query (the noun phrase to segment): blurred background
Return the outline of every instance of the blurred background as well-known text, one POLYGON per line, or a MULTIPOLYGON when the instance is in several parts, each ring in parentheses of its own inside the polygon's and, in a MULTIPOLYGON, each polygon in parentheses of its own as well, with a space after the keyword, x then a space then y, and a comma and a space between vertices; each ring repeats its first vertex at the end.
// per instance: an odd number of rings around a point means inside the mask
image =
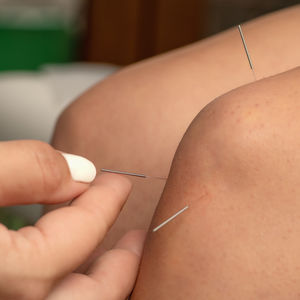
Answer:
MULTIPOLYGON (((37 139, 49 142, 57 118, 64 108, 81 93, 95 83, 124 66, 149 57, 186 45, 268 12, 299 3, 299 0, 134 0, 0 0, 0 141, 18 139, 37 139)), ((41 212, 40 206, 0 208, 0 222, 4 222, 9 227, 15 229, 26 224, 31 224, 38 218, 41 212)))

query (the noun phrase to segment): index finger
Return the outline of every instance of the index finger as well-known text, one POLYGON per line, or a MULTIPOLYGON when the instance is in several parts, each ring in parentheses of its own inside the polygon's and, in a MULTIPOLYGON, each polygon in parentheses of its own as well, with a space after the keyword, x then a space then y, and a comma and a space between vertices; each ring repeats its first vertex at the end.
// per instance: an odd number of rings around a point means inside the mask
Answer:
POLYGON ((60 153, 46 143, 32 140, 21 140, 17 141, 0 142, 0 206, 4 206, 42 203, 55 204, 69 201, 83 192, 88 189, 89 183, 94 179, 96 171, 95 166, 89 161, 82 157, 74 155, 60 153), (74 171, 79 173, 92 175, 89 178, 79 178, 73 179, 74 171), (88 179, 88 181, 82 181, 82 179, 88 179))

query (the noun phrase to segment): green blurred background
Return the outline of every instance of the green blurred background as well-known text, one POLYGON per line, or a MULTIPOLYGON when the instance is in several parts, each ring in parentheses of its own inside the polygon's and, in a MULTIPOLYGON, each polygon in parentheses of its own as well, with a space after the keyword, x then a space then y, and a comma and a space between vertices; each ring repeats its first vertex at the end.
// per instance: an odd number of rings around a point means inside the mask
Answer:
POLYGON ((76 48, 76 36, 72 30, 68 28, 62 28, 56 27, 40 29, 42 28, 29 27, 25 29, 7 26, 6 24, 0 24, 0 70, 36 70, 45 63, 64 63, 72 61, 76 56, 74 52, 76 48))
POLYGON ((35 70, 45 63, 64 63, 72 61, 76 59, 77 45, 80 28, 80 13, 78 13, 78 9, 80 2, 76 0, 72 2, 68 0, 64 1, 25 1, 10 0, 6 1, 0 0, 0 70, 35 70))

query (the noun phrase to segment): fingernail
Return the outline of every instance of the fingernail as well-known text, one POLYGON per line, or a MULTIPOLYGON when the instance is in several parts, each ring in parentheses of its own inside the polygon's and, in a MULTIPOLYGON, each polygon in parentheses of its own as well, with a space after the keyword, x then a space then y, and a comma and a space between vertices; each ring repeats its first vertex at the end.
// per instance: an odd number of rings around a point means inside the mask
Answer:
POLYGON ((61 152, 67 163, 68 164, 72 179, 75 181, 81 182, 88 183, 92 182, 95 179, 96 175, 96 169, 93 163, 87 159, 81 156, 65 153, 61 152))

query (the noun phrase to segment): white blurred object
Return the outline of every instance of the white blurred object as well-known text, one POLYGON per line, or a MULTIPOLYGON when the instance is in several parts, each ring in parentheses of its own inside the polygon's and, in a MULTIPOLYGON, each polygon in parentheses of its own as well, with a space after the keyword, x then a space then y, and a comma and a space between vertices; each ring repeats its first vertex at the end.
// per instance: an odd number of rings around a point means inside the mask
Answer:
POLYGON ((8 72, 0 73, 0 140, 27 139, 36 139, 49 142, 57 118, 64 108, 72 101, 88 88, 112 73, 117 70, 116 66, 77 63, 73 64, 47 66, 39 73, 29 73, 8 72))
POLYGON ((53 129, 55 118, 57 114, 54 103, 54 95, 52 89, 41 80, 39 76, 31 74, 5 73, 0 76, 0 140, 23 139, 37 139, 45 141, 49 141, 50 136, 53 129))

